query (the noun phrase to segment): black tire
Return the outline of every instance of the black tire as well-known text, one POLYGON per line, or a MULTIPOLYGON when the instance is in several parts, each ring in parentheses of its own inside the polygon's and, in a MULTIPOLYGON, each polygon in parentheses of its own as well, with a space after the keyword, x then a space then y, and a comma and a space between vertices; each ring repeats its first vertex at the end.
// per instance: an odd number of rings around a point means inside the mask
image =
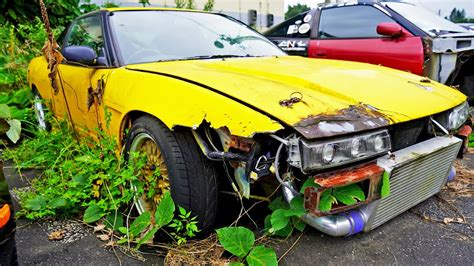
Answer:
POLYGON ((143 132, 152 137, 163 155, 165 164, 168 170, 168 175, 171 189, 171 194, 175 204, 185 208, 198 218, 198 226, 203 234, 207 234, 214 224, 216 218, 217 208, 217 172, 215 166, 208 159, 204 157, 193 136, 189 129, 177 128, 171 132, 161 121, 153 117, 146 115, 137 119, 133 124, 126 142, 125 148, 127 158, 134 138, 143 132))

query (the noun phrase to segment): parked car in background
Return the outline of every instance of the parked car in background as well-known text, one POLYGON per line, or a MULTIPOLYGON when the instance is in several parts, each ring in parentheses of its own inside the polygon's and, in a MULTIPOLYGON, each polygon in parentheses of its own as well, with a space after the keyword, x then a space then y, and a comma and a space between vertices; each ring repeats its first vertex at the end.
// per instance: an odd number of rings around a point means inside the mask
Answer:
POLYGON ((15 231, 16 227, 15 223, 14 216, 12 201, 4 174, 3 169, 3 161, 0 161, 0 265, 17 265, 17 259, 15 239, 15 231))
MULTIPOLYGON (((148 160, 138 177, 148 190, 134 199, 138 212, 154 211, 163 193, 169 190, 176 203, 197 215, 200 230, 210 231, 216 218, 220 184, 228 184, 228 193, 238 193, 246 198, 259 192, 280 189, 288 203, 298 196, 291 206, 306 207, 307 213, 301 218, 315 228, 333 236, 349 235, 373 229, 440 191, 444 184, 454 177, 453 163, 463 141, 450 135, 464 127, 468 116, 466 96, 452 88, 403 71, 355 62, 311 59, 288 55, 267 39, 249 27, 225 15, 194 11, 145 8, 119 8, 96 11, 77 18, 58 42, 65 59, 58 67, 58 74, 53 83, 48 79, 48 63, 43 56, 32 59, 28 68, 29 85, 38 98, 46 99, 56 117, 69 117, 75 127, 91 134, 97 134, 95 128, 109 124, 107 130, 124 147, 125 153, 142 152, 148 160), (332 194, 333 189, 357 191, 356 199, 341 196, 338 202, 332 194), (259 186, 270 185, 267 190, 254 189, 259 186), (391 185, 390 194, 386 189, 391 185)), ((44 125, 44 105, 34 104, 40 124, 44 125)))
POLYGON ((413 4, 396 1, 358 1, 358 2, 339 4, 326 4, 296 16, 268 30, 263 34, 289 54, 320 58, 346 60, 364 62, 391 67, 427 77, 450 86, 459 86, 460 90, 469 97, 470 101, 474 101, 474 33, 413 4))

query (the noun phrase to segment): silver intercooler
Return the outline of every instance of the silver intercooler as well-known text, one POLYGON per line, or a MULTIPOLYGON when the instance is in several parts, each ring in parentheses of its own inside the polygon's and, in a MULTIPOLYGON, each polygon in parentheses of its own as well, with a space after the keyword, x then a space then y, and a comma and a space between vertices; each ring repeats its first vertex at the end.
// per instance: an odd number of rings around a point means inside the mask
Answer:
MULTIPOLYGON (((351 235, 362 231, 369 231, 375 228, 439 192, 445 183, 463 141, 455 137, 444 136, 433 138, 377 159, 377 164, 385 169, 390 175, 390 185, 391 191, 390 195, 360 208, 349 212, 331 216, 317 217, 309 213, 303 216, 302 220, 320 231, 333 236, 351 235)), ((285 187, 283 193, 288 203, 295 196, 285 187)))
POLYGON ((446 182, 448 174, 457 155, 462 143, 459 138, 447 137, 437 137, 404 149, 394 153, 395 157, 386 156, 378 160, 378 165, 384 168, 390 173, 390 179, 391 195, 373 203, 373 211, 363 231, 368 231, 373 229, 432 196, 440 191, 446 182))

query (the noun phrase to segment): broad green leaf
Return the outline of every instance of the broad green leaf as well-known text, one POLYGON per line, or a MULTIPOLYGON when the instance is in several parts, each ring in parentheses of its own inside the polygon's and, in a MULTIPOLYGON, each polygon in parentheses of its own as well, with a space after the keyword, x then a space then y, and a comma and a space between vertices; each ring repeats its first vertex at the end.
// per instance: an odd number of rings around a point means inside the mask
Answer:
POLYGON ((54 198, 54 199, 49 202, 51 203, 49 203, 51 207, 55 208, 59 208, 64 207, 67 205, 67 201, 63 198, 54 198))
POLYGON ((186 215, 186 211, 183 207, 179 206, 179 211, 181 215, 186 215))
POLYGON ((240 262, 231 262, 227 265, 232 266, 244 266, 244 264, 240 262))
POLYGON ((6 133, 6 134, 10 140, 14 143, 15 143, 20 139, 21 129, 21 122, 18 120, 15 119, 11 120, 7 120, 7 122, 10 126, 10 128, 6 133))
POLYGON ((388 172, 386 170, 383 174, 382 180, 381 193, 381 197, 383 198, 389 196, 391 192, 390 187, 390 176, 388 172))
POLYGON ((146 233, 139 241, 138 244, 137 249, 144 243, 145 243, 154 237, 154 236, 159 229, 158 227, 154 227, 146 233))
POLYGON ((280 230, 274 232, 273 235, 276 236, 284 238, 291 236, 293 232, 293 225, 291 223, 287 223, 289 224, 284 228, 280 230))
POLYGON ((287 210, 283 210, 283 214, 284 216, 289 218, 294 217, 300 217, 306 213, 306 211, 304 210, 291 209, 287 210))
POLYGON ((320 187, 319 185, 315 183, 313 178, 308 178, 303 184, 301 188, 300 189, 300 193, 304 194, 305 189, 308 187, 316 187, 316 188, 320 187))
POLYGON ((128 231, 127 228, 122 226, 123 227, 119 227, 118 230, 119 232, 125 235, 129 232, 128 231))
POLYGON ((292 220, 294 226, 298 231, 303 232, 304 228, 305 230, 306 224, 306 223, 301 220, 302 219, 296 218, 294 217, 292 220))
POLYGON ((269 248, 264 247, 263 245, 259 245, 252 249, 248 256, 247 255, 246 260, 249 266, 274 266, 278 265, 277 257, 276 256, 275 251, 269 248))
POLYGON ((14 119, 23 120, 27 119, 27 116, 30 111, 29 109, 20 109, 14 106, 12 106, 11 108, 10 106, 11 116, 14 119))
POLYGON ((272 229, 271 220, 271 214, 270 214, 266 216, 264 220, 265 233, 271 234, 275 231, 272 229))
POLYGON ((337 203, 337 201, 335 197, 331 194, 331 190, 327 190, 323 192, 322 193, 320 199, 319 206, 319 210, 322 211, 328 211, 332 209, 332 205, 336 203, 337 203))
POLYGON ((302 196, 298 196, 294 198, 293 198, 290 203, 290 208, 293 210, 301 212, 302 213, 297 216, 300 216, 306 213, 306 210, 304 206, 304 200, 302 196))
POLYGON ((9 9, 8 10, 8 14, 15 20, 17 20, 17 16, 15 12, 13 11, 15 10, 9 9))
POLYGON ((276 198, 268 205, 268 206, 270 210, 274 211, 278 209, 287 209, 288 207, 288 205, 286 201, 285 202, 281 196, 280 196, 276 198))
POLYGON ((0 118, 10 119, 11 118, 11 114, 9 106, 6 104, 0 104, 0 118))
MULTIPOLYGON (((8 104, 8 103, 10 99, 10 95, 4 92, 0 93, 0 104, 8 104)), ((0 72, 0 81, 4 76, 6 74, 4 74, 0 72)))
POLYGON ((72 181, 77 183, 80 187, 82 187, 86 184, 87 180, 87 178, 85 176, 81 175, 77 175, 72 177, 72 181))
POLYGON ((157 226, 161 227, 165 226, 170 223, 174 216, 175 206, 174 202, 169 191, 166 191, 163 196, 159 204, 155 213, 155 221, 157 226))
POLYGON ((139 235, 141 232, 147 228, 147 226, 151 224, 151 216, 149 211, 145 212, 140 215, 134 220, 129 229, 130 233, 135 237, 139 235))
POLYGON ((238 257, 244 257, 250 250, 254 244, 255 240, 254 233, 250 230, 244 227, 224 227, 216 230, 220 244, 222 245, 225 250, 229 252, 238 257))
POLYGON ((103 217, 105 214, 104 212, 99 206, 95 205, 90 205, 85 211, 84 215, 83 220, 85 223, 91 223, 96 221, 103 217))
POLYGON ((359 185, 357 184, 352 184, 342 187, 334 188, 333 191, 333 195, 337 200, 337 201, 349 206, 355 204, 359 201, 364 201, 365 199, 365 195, 363 191, 359 185))
POLYGON ((271 216, 271 220, 272 228, 276 231, 280 230, 286 227, 288 224, 290 220, 289 216, 286 215, 286 210, 282 209, 278 209, 274 211, 271 216))
POLYGON ((112 213, 106 216, 106 221, 105 223, 106 227, 112 229, 113 231, 117 231, 121 232, 119 228, 123 227, 123 215, 119 212, 118 211, 116 216, 115 213, 112 213))
POLYGON ((46 207, 46 203, 45 199, 41 196, 37 196, 34 198, 28 199, 25 203, 25 207, 34 211, 38 211, 46 207))

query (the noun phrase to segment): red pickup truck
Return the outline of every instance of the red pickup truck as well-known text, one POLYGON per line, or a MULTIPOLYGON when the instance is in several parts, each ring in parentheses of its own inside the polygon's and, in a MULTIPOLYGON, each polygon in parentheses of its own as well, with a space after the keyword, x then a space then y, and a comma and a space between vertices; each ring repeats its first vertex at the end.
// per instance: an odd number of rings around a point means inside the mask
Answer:
POLYGON ((468 95, 471 106, 474 101, 474 32, 470 32, 466 29, 413 4, 396 1, 359 1, 354 3, 334 4, 324 4, 315 9, 298 15, 268 30, 264 35, 289 54, 320 58, 347 60, 371 63, 407 71, 424 76, 445 84, 459 87, 464 94, 468 95))

